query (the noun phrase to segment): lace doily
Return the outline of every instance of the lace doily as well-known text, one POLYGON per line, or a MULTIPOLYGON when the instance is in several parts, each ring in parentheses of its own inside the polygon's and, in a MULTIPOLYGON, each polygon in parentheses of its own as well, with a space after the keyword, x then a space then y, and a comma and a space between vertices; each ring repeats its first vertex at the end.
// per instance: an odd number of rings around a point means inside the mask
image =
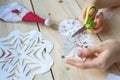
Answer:
POLYGON ((59 31, 63 36, 64 34, 63 44, 65 56, 68 57, 75 59, 77 59, 81 61, 84 61, 85 59, 86 58, 81 59, 83 58, 80 58, 76 55, 77 51, 77 50, 81 50, 90 46, 92 46, 92 42, 90 38, 90 34, 85 33, 81 33, 75 36, 76 37, 71 37, 75 32, 83 26, 78 20, 72 19, 67 19, 69 20, 65 20, 60 23, 59 27, 59 31))
POLYGON ((43 40, 43 38, 41 32, 37 31, 34 30, 29 32, 25 34, 24 34, 18 30, 11 33, 6 37, 0 39, 0 75, 1 73, 0 79, 5 80, 33 80, 34 77, 38 74, 44 73, 50 70, 51 67, 53 63, 53 59, 51 58, 50 53, 53 48, 53 43, 47 40, 43 40))

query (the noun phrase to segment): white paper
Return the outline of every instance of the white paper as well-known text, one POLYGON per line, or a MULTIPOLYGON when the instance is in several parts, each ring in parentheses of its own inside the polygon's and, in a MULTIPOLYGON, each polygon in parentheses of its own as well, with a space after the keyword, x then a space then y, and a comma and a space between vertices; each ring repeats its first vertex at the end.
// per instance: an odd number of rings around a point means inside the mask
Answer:
POLYGON ((106 78, 105 80, 120 80, 120 76, 119 76, 115 74, 109 73, 106 78))
POLYGON ((87 47, 92 46, 92 42, 90 38, 90 34, 82 33, 79 34, 74 37, 71 37, 75 32, 83 26, 78 20, 72 19, 67 19, 69 20, 65 20, 60 23, 59 28, 59 32, 66 37, 63 37, 65 38, 61 40, 63 40, 63 44, 64 52, 66 57, 70 57, 74 59, 78 59, 78 57, 80 61, 84 61, 86 59, 84 58, 82 59, 77 56, 76 54, 78 50, 81 50, 86 48, 87 47))
POLYGON ((25 34, 18 30, 11 32, 7 37, 5 37, 0 39, 0 75, 1 73, 0 79, 5 80, 33 80, 33 79, 37 74, 41 74, 46 72, 50 70, 50 69, 53 64, 53 60, 51 56, 50 55, 51 50, 52 52, 53 47, 53 43, 47 40, 44 40, 42 36, 41 32, 37 31, 34 30, 29 32, 25 34))
POLYGON ((82 27, 82 25, 78 20, 72 19, 66 19, 68 20, 64 20, 60 23, 59 27, 59 31, 62 35, 67 36, 72 36, 76 31, 82 27))

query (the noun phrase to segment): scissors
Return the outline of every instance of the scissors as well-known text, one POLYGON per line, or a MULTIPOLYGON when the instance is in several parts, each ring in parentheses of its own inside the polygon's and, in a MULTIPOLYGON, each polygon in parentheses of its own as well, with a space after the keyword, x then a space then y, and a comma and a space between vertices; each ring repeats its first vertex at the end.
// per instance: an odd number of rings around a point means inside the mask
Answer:
POLYGON ((77 30, 72 36, 73 37, 78 34, 85 31, 86 30, 95 30, 94 25, 96 24, 97 20, 95 18, 95 14, 96 16, 97 9, 95 5, 96 4, 93 4, 89 6, 87 10, 84 23, 83 27, 77 30), (91 9, 93 9, 94 7, 95 11, 94 14, 90 15, 89 13, 91 9))

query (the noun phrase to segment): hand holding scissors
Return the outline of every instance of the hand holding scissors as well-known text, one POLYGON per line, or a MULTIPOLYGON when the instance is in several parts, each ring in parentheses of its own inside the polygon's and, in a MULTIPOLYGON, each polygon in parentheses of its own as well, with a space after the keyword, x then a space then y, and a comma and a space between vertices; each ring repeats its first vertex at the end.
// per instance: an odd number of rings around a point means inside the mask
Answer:
POLYGON ((99 29, 97 28, 100 28, 98 26, 103 26, 103 20, 100 19, 103 19, 103 15, 101 12, 99 16, 97 16, 96 15, 97 12, 97 9, 95 5, 93 4, 91 5, 87 8, 87 9, 85 18, 83 27, 81 28, 72 35, 72 37, 73 37, 78 34, 85 31, 86 30, 93 31, 95 33, 100 32, 102 29, 102 27, 99 29), (90 13, 91 10, 94 10, 91 14, 90 13), (95 19, 95 15, 96 17, 95 19), (97 29, 98 29, 98 30, 97 30, 97 29))

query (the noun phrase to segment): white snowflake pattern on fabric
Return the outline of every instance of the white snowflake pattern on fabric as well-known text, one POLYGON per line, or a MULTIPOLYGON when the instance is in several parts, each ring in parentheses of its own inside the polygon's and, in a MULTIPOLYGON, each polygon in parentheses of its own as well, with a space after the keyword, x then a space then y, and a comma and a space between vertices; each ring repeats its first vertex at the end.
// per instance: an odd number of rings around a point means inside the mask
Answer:
POLYGON ((81 50, 90 46, 92 46, 92 42, 90 38, 90 34, 85 33, 81 33, 77 35, 74 37, 71 36, 79 29, 83 26, 78 20, 72 19, 68 19, 63 21, 62 21, 59 26, 59 32, 63 35, 64 35, 63 45, 64 49, 65 56, 68 57, 75 59, 77 59, 81 61, 83 61, 86 59, 84 58, 79 58, 75 53, 78 51, 76 50, 81 50))
POLYGON ((50 70, 50 69, 53 64, 53 60, 51 56, 50 55, 51 50, 52 52, 53 47, 53 43, 47 40, 43 40, 43 38, 41 32, 34 30, 29 32, 25 34, 18 30, 11 32, 7 37, 5 37, 0 39, 0 74, 2 74, 2 76, 0 76, 0 79, 5 80, 33 80, 33 79, 37 74, 41 74, 46 72, 50 70))

